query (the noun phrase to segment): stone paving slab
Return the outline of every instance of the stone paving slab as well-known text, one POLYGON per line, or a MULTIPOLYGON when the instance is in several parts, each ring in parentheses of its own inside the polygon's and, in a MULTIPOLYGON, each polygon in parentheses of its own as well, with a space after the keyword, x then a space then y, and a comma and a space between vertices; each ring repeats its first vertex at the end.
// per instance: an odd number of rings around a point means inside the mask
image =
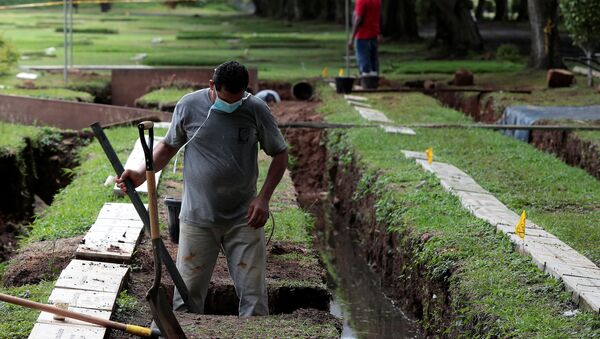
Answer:
POLYGON ((387 133, 399 134, 410 135, 416 135, 416 132, 412 129, 407 127, 403 127, 384 125, 380 125, 381 128, 387 133))
POLYGON ((367 108, 372 108, 372 106, 373 105, 362 102, 359 102, 351 100, 348 100, 348 103, 352 106, 367 108))
POLYGON ((366 108, 359 107, 355 107, 355 108, 363 118, 369 121, 382 122, 387 123, 391 123, 392 121, 382 112, 377 110, 366 108))
MULTIPOLYGON (((145 158, 143 150, 139 137, 135 142, 134 147, 129 156, 124 166, 125 169, 137 169, 140 165, 145 163, 145 158)), ((145 182, 135 189, 139 194, 147 194, 148 192, 147 182, 145 182)), ((115 184, 113 187, 114 192, 118 195, 122 196, 126 195, 115 184)), ((154 174, 157 188, 158 186, 162 172, 162 171, 159 171, 154 174)), ((158 138, 154 137, 154 145, 164 138, 158 138)))
POLYGON ((590 260, 582 255, 553 235, 534 223, 528 220, 525 238, 524 240, 515 234, 515 225, 519 222, 520 216, 506 207, 503 203, 482 188, 469 176, 452 165, 436 162, 430 164, 426 161, 424 152, 402 151, 407 158, 413 158, 426 170, 435 174, 440 180, 444 188, 458 197, 462 205, 475 216, 486 221, 508 236, 520 253, 529 255, 537 266, 546 273, 563 281, 568 291, 572 292, 573 300, 581 306, 600 313, 600 269, 590 260))
MULTIPOLYGON (((357 102, 364 102, 368 101, 368 98, 362 96, 352 95, 344 95, 344 98, 347 100, 349 100, 357 102)), ((334 85, 335 87, 335 84, 334 85)))

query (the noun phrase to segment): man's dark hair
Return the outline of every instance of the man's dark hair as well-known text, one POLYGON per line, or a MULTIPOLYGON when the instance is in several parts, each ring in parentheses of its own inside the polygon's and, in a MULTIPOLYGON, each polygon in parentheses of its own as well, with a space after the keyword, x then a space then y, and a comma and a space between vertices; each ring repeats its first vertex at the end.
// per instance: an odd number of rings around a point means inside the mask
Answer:
POLYGON ((216 90, 220 92, 223 87, 229 93, 236 94, 246 90, 249 82, 249 75, 247 69, 241 64, 235 61, 229 61, 218 66, 215 70, 213 76, 213 80, 216 90))

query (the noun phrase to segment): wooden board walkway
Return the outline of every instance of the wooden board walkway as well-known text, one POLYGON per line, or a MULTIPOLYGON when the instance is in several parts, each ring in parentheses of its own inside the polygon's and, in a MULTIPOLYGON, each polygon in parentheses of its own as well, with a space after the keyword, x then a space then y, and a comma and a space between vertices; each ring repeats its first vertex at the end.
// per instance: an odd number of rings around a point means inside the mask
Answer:
MULTIPOLYGON (((129 266, 123 265, 99 262, 78 260, 72 260, 70 264, 63 270, 48 301, 53 304, 64 303, 69 303, 69 310, 109 319, 114 308, 117 296, 129 271, 129 266)), ((103 338, 107 335, 107 328, 70 319, 60 320, 55 320, 51 313, 41 312, 34 327, 29 336, 30 339, 55 338, 59 339, 82 338, 88 339, 103 338)))
POLYGON ((436 175, 445 189, 458 197, 464 207, 477 217, 486 221, 508 236, 520 253, 529 255, 537 266, 546 273, 557 279, 562 280, 566 288, 572 294, 572 299, 582 307, 590 309, 596 312, 600 312, 600 269, 590 260, 582 255, 553 235, 531 221, 527 220, 526 236, 524 240, 515 234, 515 227, 520 218, 518 214, 512 211, 465 173, 453 165, 437 162, 428 163, 424 152, 402 151, 407 158, 412 158, 426 170, 436 175))
MULTIPOLYGON (((121 289, 130 268, 129 263, 144 231, 144 225, 133 205, 129 203, 105 203, 99 212, 96 220, 90 228, 77 248, 74 260, 62 271, 48 300, 50 304, 67 303, 70 310, 109 319, 114 309, 117 296, 121 289)), ((41 312, 30 334, 30 339, 54 338, 58 339, 84 338, 88 339, 105 338, 108 330, 99 326, 71 319, 55 320, 51 313, 41 312)), ((131 168, 144 162, 144 156, 139 137, 124 168, 131 168)), ((146 184, 137 190, 148 193, 146 184)), ((160 171, 156 180, 158 185, 160 171)), ((155 143, 161 139, 155 138, 155 143)))
POLYGON ((133 255, 135 248, 138 244, 143 233, 143 224, 132 204, 122 203, 106 203, 102 208, 95 222, 91 227, 78 247, 76 251, 76 258, 121 263, 129 263, 133 255))
MULTIPOLYGON (((135 143, 134 147, 129 156, 124 166, 125 169, 137 169, 140 165, 145 163, 145 158, 140 139, 138 138, 135 143)), ((145 182, 135 189, 140 194, 147 194, 148 192, 147 183, 145 182)), ((113 188, 115 193, 120 196, 124 196, 125 195, 115 184, 113 188)), ((162 171, 158 171, 155 175, 156 185, 158 187, 162 171)), ((158 138, 154 137, 154 145, 164 138, 158 138)))

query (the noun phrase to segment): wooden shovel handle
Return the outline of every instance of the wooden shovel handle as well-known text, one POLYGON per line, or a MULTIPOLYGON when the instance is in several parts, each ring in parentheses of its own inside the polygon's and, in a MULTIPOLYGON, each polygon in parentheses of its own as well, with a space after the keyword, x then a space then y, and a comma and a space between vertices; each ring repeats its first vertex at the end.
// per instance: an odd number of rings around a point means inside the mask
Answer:
POLYGON ((55 306, 44 304, 0 293, 0 300, 9 303, 25 307, 58 315, 65 317, 82 321, 102 326, 108 328, 119 330, 128 333, 144 337, 150 337, 153 335, 153 331, 149 328, 133 325, 124 324, 101 318, 62 309, 55 306))

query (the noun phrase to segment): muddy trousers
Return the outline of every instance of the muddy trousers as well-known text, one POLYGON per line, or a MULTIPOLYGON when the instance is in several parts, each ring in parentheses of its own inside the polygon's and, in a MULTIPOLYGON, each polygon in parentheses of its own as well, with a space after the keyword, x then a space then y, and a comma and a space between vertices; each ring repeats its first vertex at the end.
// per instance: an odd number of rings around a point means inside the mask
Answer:
MULTIPOLYGON (((204 305, 213 270, 220 250, 222 249, 227 259, 228 267, 239 301, 239 316, 244 317, 251 316, 268 315, 268 298, 265 277, 266 263, 265 237, 263 228, 256 230, 244 224, 227 227, 197 227, 181 222, 178 252, 176 265, 189 291, 191 297, 204 313, 204 305)), ((176 289, 173 302, 175 311, 187 311, 179 293, 176 289)))

